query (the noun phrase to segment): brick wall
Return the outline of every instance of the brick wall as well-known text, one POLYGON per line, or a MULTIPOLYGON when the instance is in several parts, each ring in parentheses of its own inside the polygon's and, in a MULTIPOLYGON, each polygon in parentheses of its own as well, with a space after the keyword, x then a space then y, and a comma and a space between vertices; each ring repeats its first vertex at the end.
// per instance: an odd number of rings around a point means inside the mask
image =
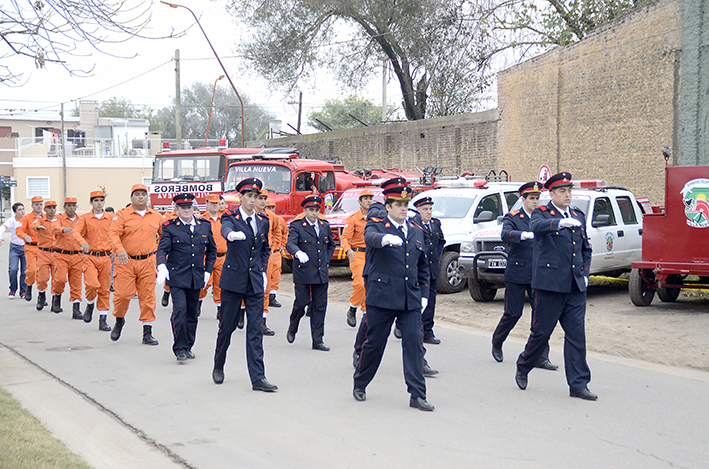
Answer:
POLYGON ((536 179, 541 164, 547 164, 553 172, 569 170, 575 178, 607 180, 610 184, 626 186, 637 195, 647 195, 655 205, 664 201, 664 161, 660 153, 663 145, 673 149, 674 162, 678 162, 677 123, 677 106, 679 87, 679 56, 682 45, 682 2, 678 0, 660 0, 621 18, 596 31, 580 43, 554 50, 500 73, 498 80, 498 105, 501 119, 498 134, 498 147, 502 165, 508 167, 516 179, 536 179))
MULTIPOLYGON (((497 140, 498 116, 497 110, 417 121, 343 130, 267 140, 266 147, 296 147, 303 156, 344 163, 346 169, 377 168, 399 168, 405 170, 422 169, 427 166, 439 166, 443 168, 443 175, 457 175, 465 171, 486 174, 490 169, 499 170, 497 159, 497 140)), ((248 142, 247 146, 258 146, 260 142, 248 142)))

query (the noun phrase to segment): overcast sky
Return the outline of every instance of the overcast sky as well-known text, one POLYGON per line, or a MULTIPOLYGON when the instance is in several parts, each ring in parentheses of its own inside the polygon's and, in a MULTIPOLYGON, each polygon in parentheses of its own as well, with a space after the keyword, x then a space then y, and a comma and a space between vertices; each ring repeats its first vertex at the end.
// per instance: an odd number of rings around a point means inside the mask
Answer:
MULTIPOLYGON (((96 64, 90 78, 72 77, 62 66, 50 64, 44 69, 36 69, 30 60, 4 60, 15 73, 22 71, 24 82, 22 86, 11 88, 0 84, 0 117, 10 117, 11 111, 45 109, 58 111, 60 103, 64 102, 65 110, 70 111, 81 98, 100 101, 116 96, 129 98, 136 106, 147 105, 155 110, 171 105, 175 92, 174 49, 180 49, 181 63, 181 84, 183 89, 196 81, 211 83, 223 72, 199 29, 195 24, 184 37, 158 40, 131 39, 120 44, 102 47, 115 56, 105 55, 85 47, 80 47, 81 57, 64 57, 75 68, 89 69, 96 64)), ((213 2, 190 0, 181 0, 181 4, 189 7, 195 12, 238 90, 282 120, 282 129, 291 132, 286 124, 297 125, 297 105, 288 103, 298 100, 297 93, 286 97, 281 90, 271 88, 264 79, 246 72, 235 54, 235 45, 239 38, 239 31, 232 19, 225 11, 222 0, 213 2)), ((303 127, 307 121, 307 111, 320 108, 326 99, 341 98, 346 94, 329 78, 331 74, 323 70, 314 82, 302 85, 303 99, 303 127)), ((194 24, 193 16, 185 9, 174 9, 159 3, 154 3, 150 34, 156 36, 169 34, 170 30, 181 31, 194 24)), ((382 85, 381 76, 370 83, 362 95, 380 106, 382 85)), ((390 79, 387 87, 388 103, 397 105, 401 102, 398 82, 390 79)), ((229 87, 225 78, 218 86, 229 87)))

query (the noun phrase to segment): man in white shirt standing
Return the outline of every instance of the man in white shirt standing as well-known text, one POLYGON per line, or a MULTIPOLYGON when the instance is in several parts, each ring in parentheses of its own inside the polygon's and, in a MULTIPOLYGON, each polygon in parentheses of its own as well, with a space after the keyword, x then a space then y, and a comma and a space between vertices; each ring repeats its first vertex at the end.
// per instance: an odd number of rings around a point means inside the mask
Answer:
POLYGON ((8 219, 0 228, 0 246, 3 242, 2 236, 6 230, 10 230, 11 234, 9 252, 9 268, 10 290, 8 296, 9 299, 14 299, 17 291, 18 285, 17 275, 19 268, 20 273, 19 286, 20 290, 19 295, 22 299, 25 294, 25 280, 26 260, 24 252, 25 241, 16 235, 16 228, 21 225, 20 221, 25 214, 25 209, 23 204, 18 202, 12 205, 14 216, 8 219))

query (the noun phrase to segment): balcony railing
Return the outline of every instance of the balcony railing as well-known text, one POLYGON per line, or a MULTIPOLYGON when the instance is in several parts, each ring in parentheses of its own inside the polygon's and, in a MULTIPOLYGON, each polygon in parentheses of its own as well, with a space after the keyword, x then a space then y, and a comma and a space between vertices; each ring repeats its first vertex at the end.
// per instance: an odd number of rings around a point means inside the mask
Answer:
MULTIPOLYGON (((65 157, 110 158, 140 158, 149 156, 149 148, 135 148, 134 141, 126 141, 126 139, 111 139, 87 138, 66 138, 65 157)), ((17 138, 15 142, 15 157, 62 157, 62 143, 54 139, 48 139, 40 137, 32 138, 17 138)), ((142 143, 148 141, 138 140, 138 147, 142 143)))

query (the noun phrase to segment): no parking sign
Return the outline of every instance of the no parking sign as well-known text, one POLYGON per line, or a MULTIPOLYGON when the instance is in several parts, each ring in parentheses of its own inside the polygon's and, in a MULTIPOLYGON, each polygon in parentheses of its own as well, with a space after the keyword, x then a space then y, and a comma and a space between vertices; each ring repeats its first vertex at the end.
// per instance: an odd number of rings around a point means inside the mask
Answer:
POLYGON ((551 171, 549 167, 545 164, 540 167, 538 177, 538 181, 542 183, 544 183, 552 176, 551 171))

